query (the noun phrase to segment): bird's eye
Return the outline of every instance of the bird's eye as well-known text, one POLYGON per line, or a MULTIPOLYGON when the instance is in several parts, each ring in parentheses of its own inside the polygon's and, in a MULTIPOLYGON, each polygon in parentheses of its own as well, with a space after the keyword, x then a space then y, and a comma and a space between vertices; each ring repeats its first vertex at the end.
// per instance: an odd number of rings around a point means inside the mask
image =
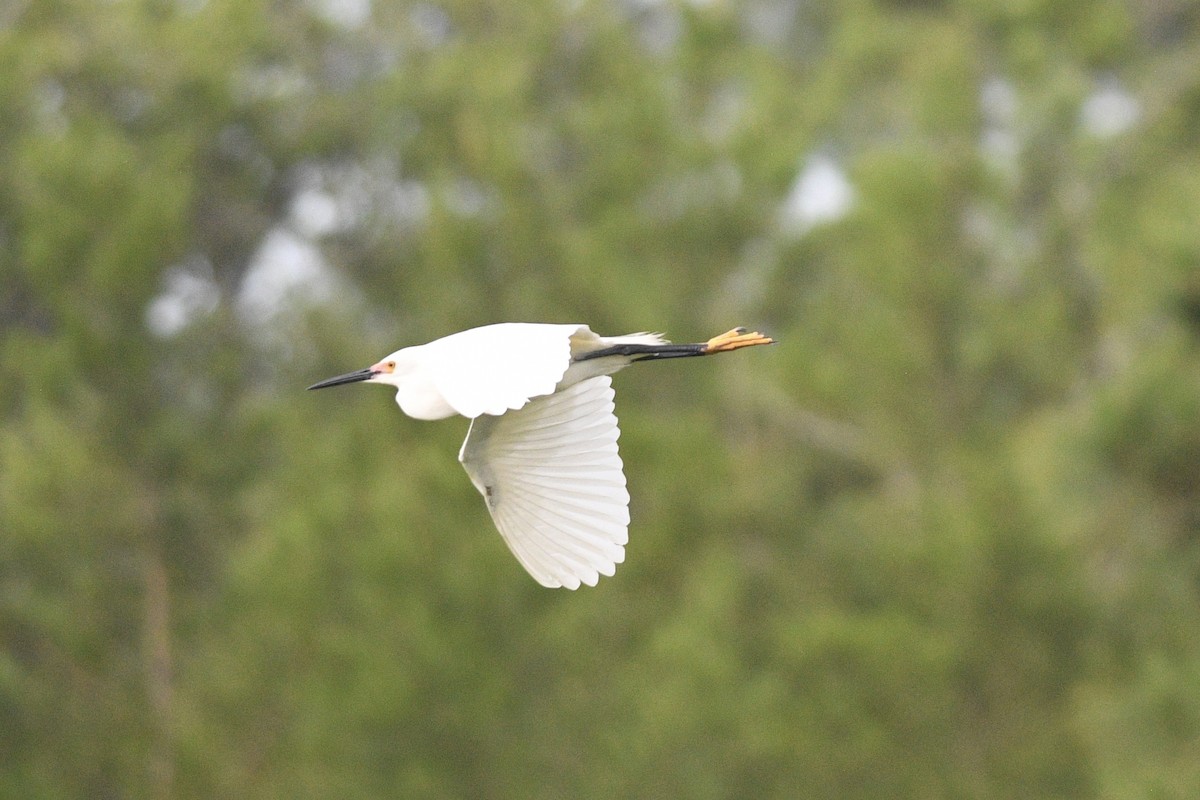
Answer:
POLYGON ((386 362, 386 365, 389 370, 394 370, 396 366, 396 362, 393 360, 394 361, 390 361, 386 362))

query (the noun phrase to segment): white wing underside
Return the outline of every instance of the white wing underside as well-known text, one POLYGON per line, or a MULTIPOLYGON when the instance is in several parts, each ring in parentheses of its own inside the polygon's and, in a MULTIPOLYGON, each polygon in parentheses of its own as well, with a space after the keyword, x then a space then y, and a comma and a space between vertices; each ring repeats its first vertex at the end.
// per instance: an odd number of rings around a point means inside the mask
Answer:
POLYGON ((511 551, 534 578, 544 586, 577 589, 581 583, 594 586, 601 575, 611 576, 624 558, 624 546, 628 541, 629 499, 617 445, 618 429, 610 377, 601 376, 578 383, 557 393, 535 398, 522 408, 497 416, 487 415, 475 417, 458 457, 477 489, 483 494, 495 523, 511 551))

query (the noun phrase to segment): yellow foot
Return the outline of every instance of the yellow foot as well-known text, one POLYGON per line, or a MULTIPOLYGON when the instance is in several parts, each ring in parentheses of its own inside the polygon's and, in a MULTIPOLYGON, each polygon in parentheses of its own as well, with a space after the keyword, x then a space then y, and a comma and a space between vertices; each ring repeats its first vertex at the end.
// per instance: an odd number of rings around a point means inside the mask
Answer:
POLYGON ((774 340, 757 332, 747 332, 745 328, 739 327, 726 332, 710 339, 706 344, 704 353, 708 354, 733 350, 749 346, 768 344, 773 344, 774 340))

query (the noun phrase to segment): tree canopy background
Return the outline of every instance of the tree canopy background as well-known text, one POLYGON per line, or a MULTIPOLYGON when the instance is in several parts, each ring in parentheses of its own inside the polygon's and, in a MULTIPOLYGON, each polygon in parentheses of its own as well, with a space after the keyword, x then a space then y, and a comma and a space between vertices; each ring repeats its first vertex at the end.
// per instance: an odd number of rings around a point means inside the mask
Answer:
POLYGON ((1200 795, 1200 15, 1192 2, 901 0, 390 2, 386 0, 7 0, 0 14, 0 796, 28 798, 180 797, 1191 798, 1200 795), (584 322, 607 334, 652 329, 689 342, 743 323, 767 330, 783 344, 719 360, 631 369, 616 378, 633 520, 627 561, 614 577, 576 593, 540 589, 509 555, 454 456, 466 424, 411 422, 377 389, 305 395, 304 385, 450 331, 503 320, 584 322))

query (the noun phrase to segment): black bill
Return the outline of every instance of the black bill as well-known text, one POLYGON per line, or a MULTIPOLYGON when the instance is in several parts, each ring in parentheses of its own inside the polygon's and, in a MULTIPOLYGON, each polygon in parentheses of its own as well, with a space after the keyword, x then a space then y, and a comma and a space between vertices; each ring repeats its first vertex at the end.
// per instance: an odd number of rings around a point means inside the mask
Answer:
POLYGON ((360 370, 331 378, 306 387, 311 390, 363 381, 367 380, 377 374, 373 369, 367 368, 360 370))

